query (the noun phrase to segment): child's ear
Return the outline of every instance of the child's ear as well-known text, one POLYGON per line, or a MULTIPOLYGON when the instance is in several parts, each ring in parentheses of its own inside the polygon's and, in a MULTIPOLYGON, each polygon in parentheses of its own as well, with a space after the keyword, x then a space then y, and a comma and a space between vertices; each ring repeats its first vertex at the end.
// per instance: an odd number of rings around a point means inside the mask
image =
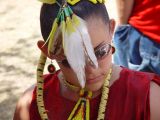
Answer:
POLYGON ((48 53, 48 49, 47 45, 43 45, 45 44, 45 41, 39 40, 37 43, 38 48, 42 51, 40 52, 44 52, 42 53, 45 54, 48 58, 53 59, 54 59, 56 58, 57 57, 51 54, 50 56, 48 53))
POLYGON ((112 35, 114 32, 115 26, 116 24, 114 19, 110 19, 109 26, 110 24, 110 28, 112 35))

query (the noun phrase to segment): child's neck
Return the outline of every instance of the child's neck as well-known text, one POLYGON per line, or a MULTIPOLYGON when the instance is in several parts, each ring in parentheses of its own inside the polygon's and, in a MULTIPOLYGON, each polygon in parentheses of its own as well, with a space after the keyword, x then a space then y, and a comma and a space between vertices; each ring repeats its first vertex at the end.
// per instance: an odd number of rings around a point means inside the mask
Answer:
MULTIPOLYGON (((77 101, 79 98, 79 94, 80 88, 76 90, 71 89, 66 85, 65 84, 64 79, 63 81, 61 77, 64 75, 60 72, 58 75, 60 82, 60 94, 65 98, 73 101, 77 101)), ((111 78, 109 87, 117 80, 118 80, 120 76, 120 72, 122 71, 122 68, 118 66, 114 65, 113 66, 113 71, 112 71, 113 73, 111 78)), ((93 92, 93 94, 92 98, 94 98, 99 95, 100 95, 102 91, 100 90, 102 89, 99 90, 95 92, 93 92)))
MULTIPOLYGON (((77 101, 79 98, 79 94, 81 89, 80 88, 74 89, 73 89, 66 85, 66 84, 62 78, 61 77, 61 72, 58 76, 60 81, 60 92, 61 96, 72 101, 77 101)), ((101 94, 101 90, 97 90, 99 91, 93 92, 92 98, 94 98, 99 95, 101 94)))

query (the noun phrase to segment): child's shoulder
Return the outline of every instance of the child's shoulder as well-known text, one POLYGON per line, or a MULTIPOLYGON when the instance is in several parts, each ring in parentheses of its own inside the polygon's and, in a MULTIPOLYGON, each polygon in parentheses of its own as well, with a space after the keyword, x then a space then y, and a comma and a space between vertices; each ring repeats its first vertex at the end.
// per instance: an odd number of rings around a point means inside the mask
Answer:
POLYGON ((157 83, 157 81, 159 85, 160 77, 160 76, 154 73, 145 72, 132 70, 127 68, 124 68, 124 66, 122 71, 124 72, 120 72, 123 74, 121 74, 123 77, 128 79, 132 81, 133 80, 139 81, 139 80, 143 81, 141 80, 149 80, 149 82, 154 81, 157 83))
MULTIPOLYGON (((36 84, 33 85, 25 91, 21 97, 19 99, 17 103, 15 112, 14 116, 14 120, 29 120, 29 109, 32 101, 36 99, 36 84)), ((54 74, 46 74, 43 76, 44 82, 44 91, 46 91, 52 88, 54 88, 56 88, 52 86, 55 85, 53 86, 57 85, 58 83, 58 75, 59 71, 58 71, 54 74)))
POLYGON ((150 84, 154 83, 158 85, 159 87, 160 85, 160 76, 153 73, 144 72, 132 70, 125 68, 124 67, 122 71, 119 80, 120 78, 120 84, 121 82, 122 86, 128 88, 128 86, 130 86, 129 88, 135 91, 135 94, 139 93, 143 93, 145 89, 146 93, 150 88, 151 87, 150 84))
POLYGON ((20 98, 17 103, 16 108, 14 115, 14 120, 27 119, 25 120, 29 119, 29 107, 32 100, 33 90, 34 92, 35 85, 32 85, 31 87, 26 90, 20 98))

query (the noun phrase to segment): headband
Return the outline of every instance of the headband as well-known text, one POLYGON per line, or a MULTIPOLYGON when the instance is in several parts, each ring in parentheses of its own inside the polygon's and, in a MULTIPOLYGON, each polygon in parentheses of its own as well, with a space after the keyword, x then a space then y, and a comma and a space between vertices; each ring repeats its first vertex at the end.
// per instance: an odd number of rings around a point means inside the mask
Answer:
MULTIPOLYGON (((40 2, 48 4, 53 4, 57 2, 57 0, 39 0, 40 2)), ((68 4, 73 5, 74 5, 82 0, 66 0, 68 4)), ((105 0, 87 0, 95 4, 99 3, 97 2, 101 3, 105 3, 105 0)))

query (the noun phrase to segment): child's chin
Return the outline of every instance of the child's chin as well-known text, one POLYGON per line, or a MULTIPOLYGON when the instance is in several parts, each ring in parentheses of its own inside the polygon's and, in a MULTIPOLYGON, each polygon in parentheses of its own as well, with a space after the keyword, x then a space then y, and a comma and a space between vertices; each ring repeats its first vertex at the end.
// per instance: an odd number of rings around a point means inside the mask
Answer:
POLYGON ((104 83, 96 82, 98 83, 90 84, 86 85, 86 89, 93 92, 97 92, 98 91, 102 88, 103 84, 104 83))

